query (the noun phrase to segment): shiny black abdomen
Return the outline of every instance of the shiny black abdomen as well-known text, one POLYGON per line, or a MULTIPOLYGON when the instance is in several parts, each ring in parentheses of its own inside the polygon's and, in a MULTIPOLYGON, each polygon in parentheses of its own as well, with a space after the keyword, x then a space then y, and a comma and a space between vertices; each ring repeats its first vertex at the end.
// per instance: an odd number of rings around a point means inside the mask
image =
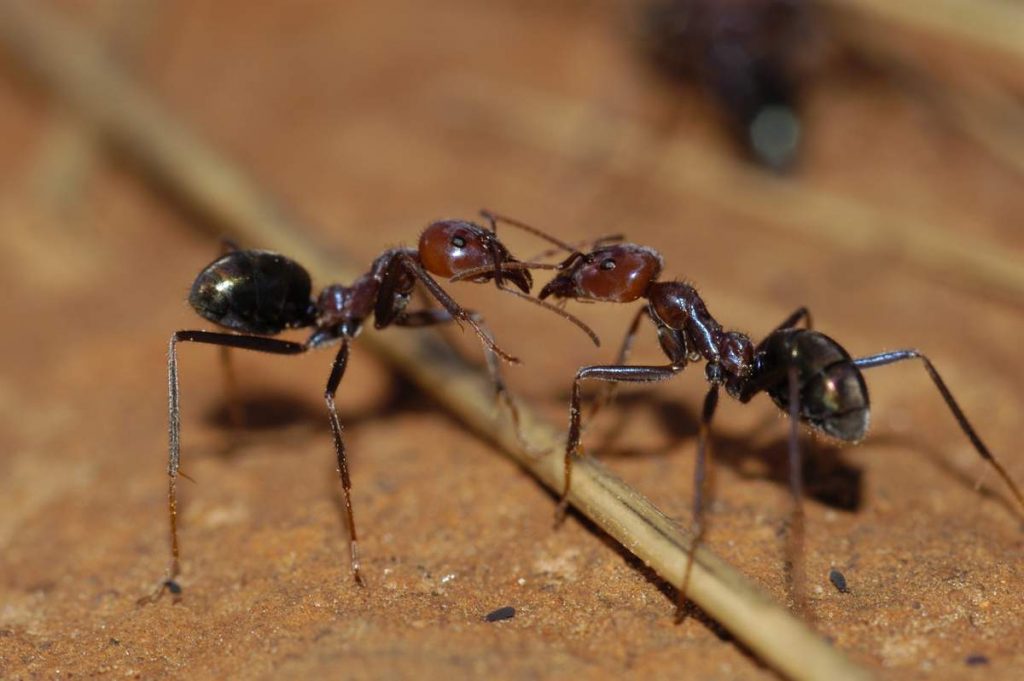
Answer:
POLYGON ((189 303, 204 318, 221 326, 245 333, 272 335, 289 328, 296 328, 312 324, 315 316, 311 295, 312 284, 309 274, 297 263, 279 254, 258 250, 237 250, 229 253, 212 262, 197 276, 189 295, 189 303))
POLYGON ((803 329, 785 329, 771 333, 757 348, 757 372, 768 379, 761 387, 781 409, 789 411, 788 367, 794 366, 798 369, 800 402, 799 411, 801 420, 827 435, 843 441, 858 442, 866 435, 869 424, 869 400, 867 388, 860 370, 853 362, 850 356, 836 341, 818 331, 803 329))

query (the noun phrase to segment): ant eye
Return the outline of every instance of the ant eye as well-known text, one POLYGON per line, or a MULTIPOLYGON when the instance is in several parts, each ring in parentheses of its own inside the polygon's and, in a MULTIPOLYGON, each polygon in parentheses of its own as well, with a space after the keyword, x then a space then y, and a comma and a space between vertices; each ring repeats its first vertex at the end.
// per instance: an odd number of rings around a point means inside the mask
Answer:
POLYGON ((614 259, 609 258, 602 261, 600 265, 600 269, 605 271, 612 270, 616 267, 616 263, 614 259))
POLYGON ((466 246, 466 241, 464 237, 457 235, 452 237, 451 243, 454 247, 462 249, 466 246))

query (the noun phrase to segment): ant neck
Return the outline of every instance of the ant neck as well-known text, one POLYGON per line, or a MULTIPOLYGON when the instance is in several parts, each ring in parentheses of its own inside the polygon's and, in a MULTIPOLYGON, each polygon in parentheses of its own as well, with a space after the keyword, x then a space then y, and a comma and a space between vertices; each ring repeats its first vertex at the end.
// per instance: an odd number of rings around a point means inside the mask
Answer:
POLYGON ((738 395, 754 367, 754 347, 748 335, 735 331, 726 331, 708 310, 706 304, 693 286, 682 282, 653 282, 648 289, 649 311, 656 324, 665 332, 662 347, 672 361, 687 361, 698 355, 707 362, 706 376, 710 382, 726 386, 731 395, 738 395))

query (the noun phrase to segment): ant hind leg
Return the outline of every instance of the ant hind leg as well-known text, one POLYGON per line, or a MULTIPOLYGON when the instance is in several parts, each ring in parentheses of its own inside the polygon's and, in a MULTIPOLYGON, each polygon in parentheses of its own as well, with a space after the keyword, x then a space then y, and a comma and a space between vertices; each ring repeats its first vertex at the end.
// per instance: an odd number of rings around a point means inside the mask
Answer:
POLYGON ((917 350, 905 349, 854 359, 853 364, 862 370, 912 359, 920 359, 933 382, 940 393, 961 429, 970 441, 981 458, 987 461, 997 472, 1024 510, 1024 495, 1019 487, 999 461, 994 456, 976 432, 931 361, 917 350))
POLYGON ((778 331, 795 327, 801 320, 805 320, 805 325, 807 329, 813 328, 812 317, 809 309, 805 306, 801 306, 772 331, 778 331))
POLYGON ((178 342, 190 342, 214 345, 226 348, 236 348, 268 353, 292 355, 307 352, 307 346, 293 342, 258 336, 250 336, 194 330, 183 330, 172 333, 168 348, 168 429, 169 436, 168 457, 168 499, 169 533, 171 557, 165 577, 151 595, 138 599, 139 605, 154 602, 168 589, 177 598, 182 590, 175 580, 180 573, 180 557, 177 527, 177 502, 176 485, 180 467, 180 420, 179 383, 176 351, 178 342))
POLYGON ((800 393, 799 370, 796 366, 790 366, 787 370, 789 431, 788 442, 788 452, 789 480, 792 499, 791 521, 787 537, 786 556, 787 577, 794 604, 798 611, 803 612, 807 609, 803 589, 805 585, 804 554, 804 536, 803 479, 802 458, 799 440, 800 408, 800 393))

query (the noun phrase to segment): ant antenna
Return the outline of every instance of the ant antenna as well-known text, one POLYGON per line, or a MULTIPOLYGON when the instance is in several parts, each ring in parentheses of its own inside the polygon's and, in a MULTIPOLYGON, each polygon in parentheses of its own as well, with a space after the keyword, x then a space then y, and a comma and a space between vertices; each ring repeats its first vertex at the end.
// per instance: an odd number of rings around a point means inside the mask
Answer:
POLYGON ((586 324, 583 321, 561 308, 523 293, 516 290, 500 286, 499 290, 521 298, 546 309, 560 316, 575 325, 588 335, 593 342, 595 346, 600 347, 600 340, 596 333, 586 324))
MULTIPOLYGON (((572 255, 581 254, 584 248, 589 251, 610 243, 616 243, 624 241, 625 237, 623 234, 613 234, 590 240, 584 240, 571 244, 572 249, 570 252, 572 255)), ((530 263, 556 255, 561 249, 549 249, 534 256, 529 259, 530 263)))
MULTIPOLYGON (((559 307, 499 284, 498 290, 521 298, 557 314, 579 328, 591 338, 596 347, 600 347, 600 340, 596 333, 583 321, 559 307)), ((464 271, 449 278, 449 282, 457 282, 494 272, 496 268, 492 265, 486 265, 464 271)), ((560 269, 562 265, 545 263, 531 263, 516 262, 514 263, 504 263, 500 266, 506 270, 543 269, 560 269)))
POLYGON ((587 240, 561 246, 557 249, 550 249, 537 254, 525 262, 502 262, 500 266, 490 265, 484 265, 463 271, 450 277, 448 281, 454 283, 474 278, 481 275, 493 273, 500 271, 537 269, 554 270, 564 269, 577 258, 584 255, 582 250, 585 246, 588 251, 610 243, 617 243, 624 240, 625 236, 621 234, 614 234, 587 240), (538 261, 556 254, 561 250, 569 250, 570 257, 559 264, 538 262, 538 261))
POLYGON ((494 273, 499 269, 503 271, 518 270, 541 269, 554 270, 561 269, 561 264, 529 262, 502 262, 499 268, 492 264, 484 265, 463 271, 452 276, 447 280, 452 283, 475 278, 482 275, 494 273))
POLYGON ((558 248, 547 250, 529 260, 534 261, 550 257, 562 251, 572 254, 579 254, 584 247, 591 250, 605 244, 623 241, 625 237, 621 234, 615 234, 599 237, 595 239, 581 241, 571 244, 563 241, 529 224, 485 209, 480 211, 481 216, 490 222, 492 231, 496 233, 496 225, 500 222, 518 228, 554 244, 558 248))
POLYGON ((523 230, 547 241, 557 246, 561 249, 569 252, 573 252, 573 247, 569 244, 537 228, 515 219, 498 214, 485 209, 480 211, 481 216, 490 222, 492 231, 496 232, 496 225, 500 222, 523 230))

